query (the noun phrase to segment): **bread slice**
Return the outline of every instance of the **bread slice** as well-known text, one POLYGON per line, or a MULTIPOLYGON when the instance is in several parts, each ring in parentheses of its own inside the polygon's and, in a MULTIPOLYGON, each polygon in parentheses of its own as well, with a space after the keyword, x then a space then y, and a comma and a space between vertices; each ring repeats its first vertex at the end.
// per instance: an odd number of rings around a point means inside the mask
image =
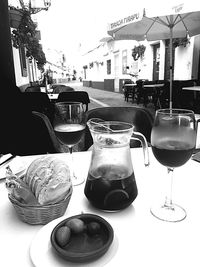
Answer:
POLYGON ((50 155, 51 156, 44 156, 34 160, 28 168, 25 177, 25 181, 28 185, 38 201, 42 205, 52 204, 60 201, 66 197, 69 190, 72 186, 69 168, 67 164, 63 161, 59 159, 54 156, 50 155))

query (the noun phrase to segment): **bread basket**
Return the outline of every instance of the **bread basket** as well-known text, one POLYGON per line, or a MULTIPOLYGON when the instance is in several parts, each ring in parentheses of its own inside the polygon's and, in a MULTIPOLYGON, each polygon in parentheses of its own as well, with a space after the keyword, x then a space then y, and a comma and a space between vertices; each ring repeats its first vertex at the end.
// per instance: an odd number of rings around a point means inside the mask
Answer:
POLYGON ((68 206, 72 193, 72 187, 71 187, 65 199, 57 203, 48 205, 43 205, 33 206, 25 204, 22 203, 17 200, 10 194, 8 196, 16 211, 18 216, 22 221, 26 223, 35 225, 40 224, 46 224, 51 221, 57 218, 63 216, 68 206))

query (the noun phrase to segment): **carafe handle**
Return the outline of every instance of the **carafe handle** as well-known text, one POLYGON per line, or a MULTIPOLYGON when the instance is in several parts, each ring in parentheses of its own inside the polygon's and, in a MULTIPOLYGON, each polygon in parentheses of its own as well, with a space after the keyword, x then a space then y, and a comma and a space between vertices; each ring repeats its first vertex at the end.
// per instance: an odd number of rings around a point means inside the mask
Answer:
POLYGON ((131 139, 138 140, 141 142, 143 150, 144 160, 144 164, 146 167, 149 166, 150 162, 149 161, 149 156, 148 145, 146 139, 144 135, 138 132, 133 132, 133 135, 132 133, 131 139))

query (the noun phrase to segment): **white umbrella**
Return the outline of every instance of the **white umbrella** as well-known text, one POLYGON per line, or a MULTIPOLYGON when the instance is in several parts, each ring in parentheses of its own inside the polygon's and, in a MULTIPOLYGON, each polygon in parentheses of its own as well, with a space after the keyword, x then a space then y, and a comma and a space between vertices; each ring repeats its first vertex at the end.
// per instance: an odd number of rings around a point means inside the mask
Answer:
POLYGON ((122 23, 123 19, 119 20, 121 23, 110 23, 108 27, 108 34, 112 36, 116 40, 137 40, 139 41, 147 39, 149 41, 166 39, 170 39, 170 109, 172 106, 172 38, 180 38, 188 36, 192 36, 200 34, 200 4, 193 5, 191 1, 188 3, 183 3, 166 7, 162 1, 159 6, 160 12, 156 6, 152 4, 150 8, 144 8, 143 12, 143 16, 138 18, 138 20, 134 20, 127 23, 122 23))

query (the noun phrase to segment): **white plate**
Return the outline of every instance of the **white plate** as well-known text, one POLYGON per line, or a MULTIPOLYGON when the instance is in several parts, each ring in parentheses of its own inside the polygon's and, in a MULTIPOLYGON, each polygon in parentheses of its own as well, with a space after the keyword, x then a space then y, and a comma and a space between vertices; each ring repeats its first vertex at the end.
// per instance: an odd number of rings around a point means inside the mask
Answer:
POLYGON ((50 236, 53 229, 58 223, 66 218, 67 217, 61 217, 55 220, 54 220, 41 228, 36 235, 33 240, 30 246, 30 255, 32 262, 33 263, 35 267, 45 267, 43 266, 53 267, 82 266, 93 267, 95 263, 95 267, 100 267, 105 265, 113 258, 117 251, 118 247, 118 241, 116 237, 116 235, 114 235, 114 239, 108 251, 100 258, 98 260, 87 263, 81 263, 81 264, 69 262, 65 260, 58 256, 51 245, 50 236))
POLYGON ((18 155, 17 157, 16 157, 6 164, 1 166, 0 167, 0 179, 2 179, 6 178, 6 167, 9 165, 11 169, 15 175, 20 175, 25 170, 25 166, 22 160, 18 155))

